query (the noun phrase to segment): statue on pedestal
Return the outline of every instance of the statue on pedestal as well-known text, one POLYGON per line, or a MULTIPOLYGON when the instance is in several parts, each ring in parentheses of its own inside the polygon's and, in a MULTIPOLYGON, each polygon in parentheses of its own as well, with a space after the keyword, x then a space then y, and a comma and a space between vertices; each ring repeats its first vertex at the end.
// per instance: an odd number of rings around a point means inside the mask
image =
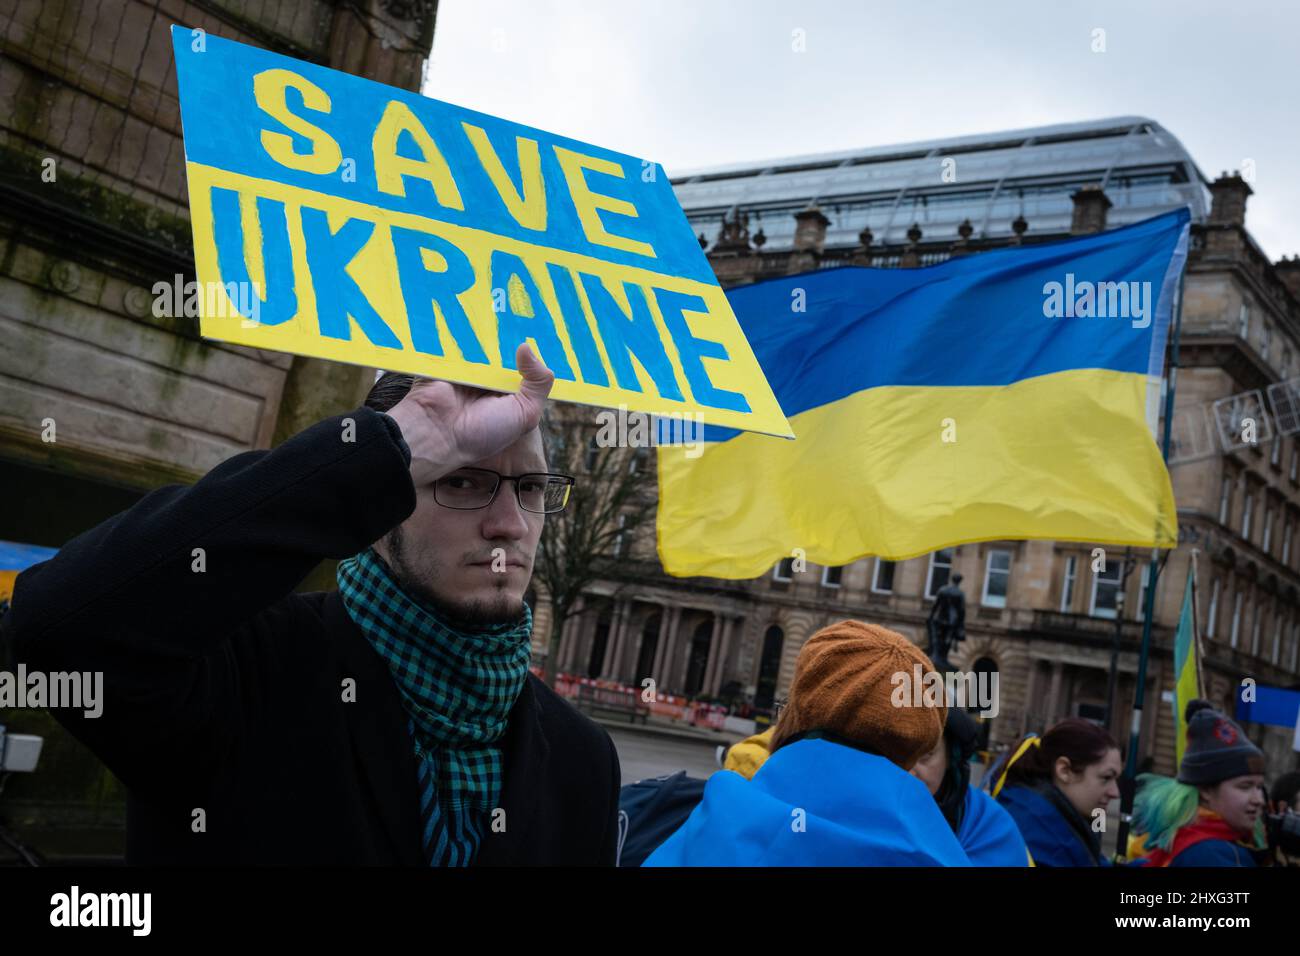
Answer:
POLYGON ((939 589, 927 621, 929 642, 927 653, 936 670, 943 673, 954 669, 947 657, 950 651, 965 638, 965 594, 959 586, 963 578, 961 574, 954 574, 950 583, 939 589))

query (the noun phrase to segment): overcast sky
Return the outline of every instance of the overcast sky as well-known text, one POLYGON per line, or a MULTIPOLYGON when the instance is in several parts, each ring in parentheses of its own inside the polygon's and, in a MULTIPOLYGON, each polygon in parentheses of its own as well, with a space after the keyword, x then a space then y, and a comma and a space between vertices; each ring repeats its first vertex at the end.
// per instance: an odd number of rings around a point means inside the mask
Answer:
POLYGON ((430 96, 661 163, 670 175, 707 166, 1123 115, 1149 116, 1178 136, 1207 177, 1254 160, 1255 192, 1248 206, 1247 227, 1271 259, 1300 252, 1300 5, 1289 0, 1070 2, 1066 0, 995 0, 991 2, 775 0, 441 0, 425 91, 430 96), (1097 29, 1104 30, 1104 52, 1093 52, 1097 29))

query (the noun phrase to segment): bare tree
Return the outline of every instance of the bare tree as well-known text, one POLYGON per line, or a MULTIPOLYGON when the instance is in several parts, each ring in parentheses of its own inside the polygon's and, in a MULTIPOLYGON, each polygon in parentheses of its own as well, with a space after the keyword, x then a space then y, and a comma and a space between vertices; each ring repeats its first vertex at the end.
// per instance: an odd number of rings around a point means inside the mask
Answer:
POLYGON ((653 449, 642 447, 602 447, 595 442, 601 429, 596 418, 597 410, 586 406, 553 406, 543 427, 550 470, 572 475, 576 478, 566 510, 548 517, 539 548, 535 572, 546 592, 552 612, 546 657, 546 681, 553 686, 558 668, 558 651, 565 622, 572 616, 579 598, 594 582, 607 578, 629 554, 638 529, 653 520, 657 499, 653 449))

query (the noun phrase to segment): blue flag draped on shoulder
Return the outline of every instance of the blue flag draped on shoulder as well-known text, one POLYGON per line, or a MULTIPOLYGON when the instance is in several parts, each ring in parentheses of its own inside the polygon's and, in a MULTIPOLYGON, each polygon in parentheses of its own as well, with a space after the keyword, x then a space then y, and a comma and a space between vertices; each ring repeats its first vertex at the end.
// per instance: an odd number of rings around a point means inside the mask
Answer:
POLYGON ((1177 539, 1176 507, 1167 470, 1155 439, 1164 351, 1178 280, 1186 258, 1189 213, 1184 208, 1125 228, 1055 243, 987 252, 923 269, 835 268, 732 289, 727 296, 796 436, 793 441, 705 425, 701 447, 659 447, 658 548, 668 573, 736 579, 756 577, 799 548, 808 560, 835 567, 870 554, 897 561, 964 542, 1003 539, 1049 539, 1173 548, 1177 539))

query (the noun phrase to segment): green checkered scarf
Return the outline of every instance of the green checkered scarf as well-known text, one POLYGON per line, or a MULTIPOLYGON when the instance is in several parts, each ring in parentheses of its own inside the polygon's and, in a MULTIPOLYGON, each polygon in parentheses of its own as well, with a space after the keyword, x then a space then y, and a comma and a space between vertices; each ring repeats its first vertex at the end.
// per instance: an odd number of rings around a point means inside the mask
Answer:
POLYGON ((401 590, 387 565, 370 549, 339 564, 337 576, 341 596, 349 615, 388 664, 406 710, 417 759, 423 846, 430 866, 467 866, 471 863, 502 791, 503 765, 499 742, 506 732, 508 715, 526 680, 530 655, 531 611, 525 603, 523 617, 516 623, 465 630, 453 628, 401 590))

